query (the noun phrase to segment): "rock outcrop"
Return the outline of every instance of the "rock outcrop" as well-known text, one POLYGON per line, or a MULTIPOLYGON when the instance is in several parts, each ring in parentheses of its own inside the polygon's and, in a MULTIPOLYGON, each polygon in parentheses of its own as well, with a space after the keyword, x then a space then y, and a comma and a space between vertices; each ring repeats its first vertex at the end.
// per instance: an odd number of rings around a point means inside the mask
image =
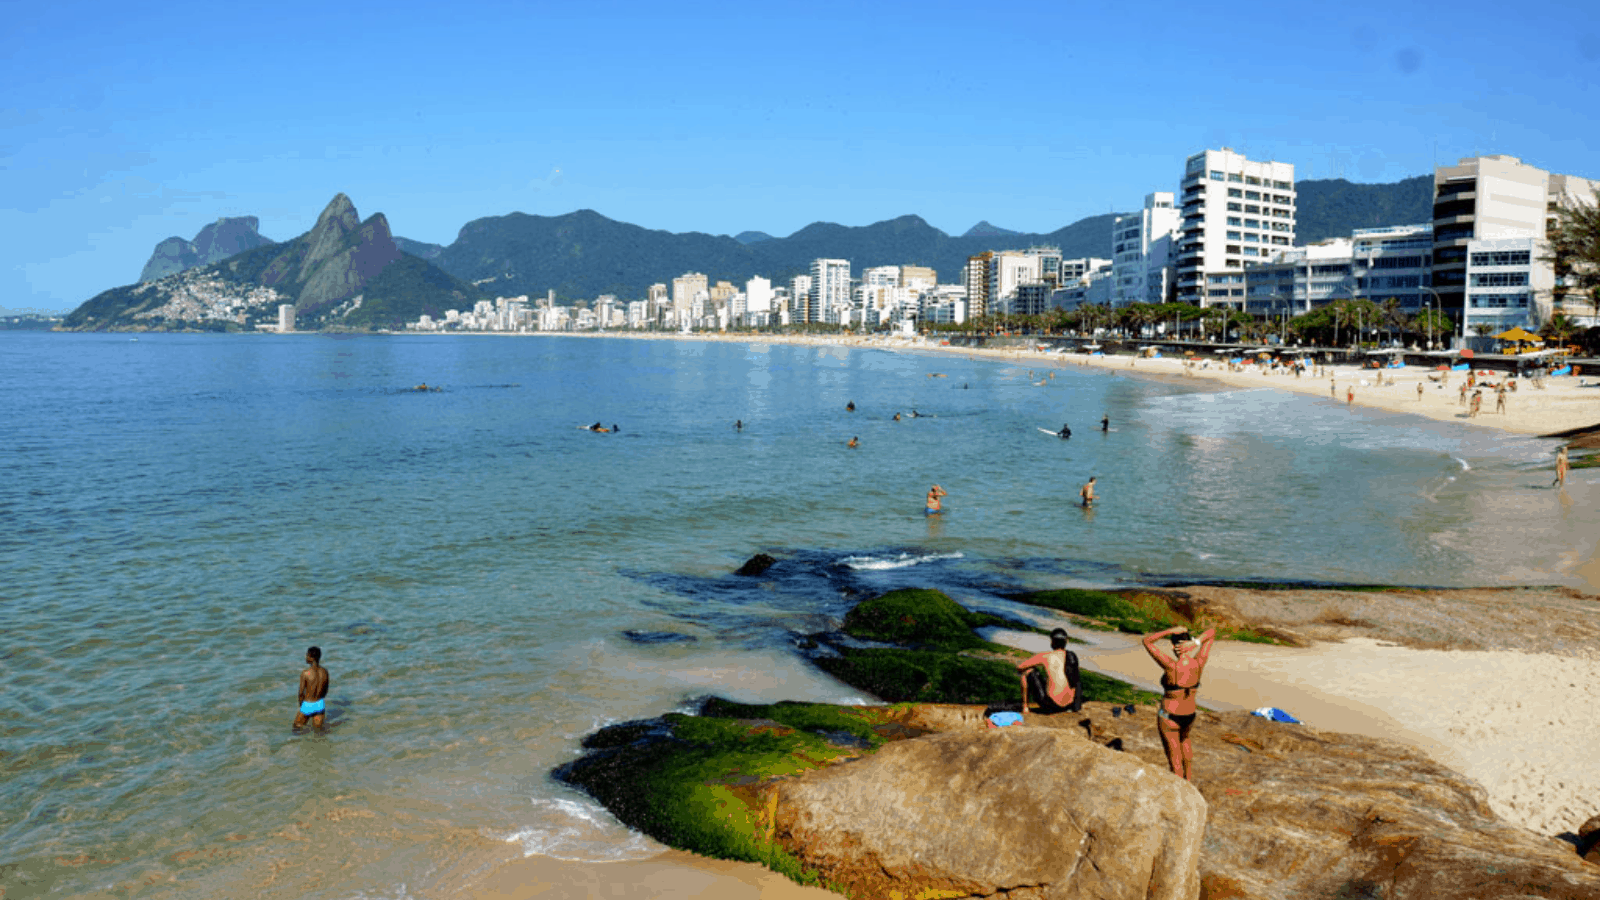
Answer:
POLYGON ((777 784, 775 829, 778 840, 827 882, 844 887, 853 896, 1004 896, 1013 900, 1144 900, 1192 900, 1199 892, 1198 864, 1206 820, 1206 803, 1191 785, 1137 758, 1092 743, 1081 733, 1033 727, 939 734, 891 744, 871 757, 777 784))
POLYGON ((356 295, 387 266, 402 256, 382 213, 375 214, 365 223, 360 222, 354 204, 341 192, 325 207, 313 229, 266 267, 259 279, 264 286, 289 290, 297 296, 297 314, 311 318, 356 295))
POLYGON ((777 562, 776 558, 764 553, 757 553, 743 564, 734 574, 741 576, 758 576, 764 573, 777 562))
POLYGON ((259 233, 259 218, 254 216, 223 217, 203 228, 192 241, 175 236, 167 238, 157 245, 150 259, 143 268, 139 281, 148 282, 195 267, 207 265, 273 242, 259 233))

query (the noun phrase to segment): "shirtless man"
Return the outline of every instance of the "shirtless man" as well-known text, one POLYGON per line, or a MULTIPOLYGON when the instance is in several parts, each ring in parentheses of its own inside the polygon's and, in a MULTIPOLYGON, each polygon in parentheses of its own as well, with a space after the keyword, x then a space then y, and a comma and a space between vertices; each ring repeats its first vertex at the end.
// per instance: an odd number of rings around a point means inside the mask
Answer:
POLYGON ((939 485, 935 484, 930 489, 927 494, 925 510, 926 515, 936 515, 942 512, 941 498, 947 496, 947 492, 939 485))
POLYGON ((1157 726, 1172 772, 1187 780, 1191 779, 1193 753, 1189 738, 1190 729, 1196 716, 1196 697, 1202 672, 1208 660, 1215 636, 1215 629, 1209 629, 1196 641, 1184 626, 1176 626, 1143 636, 1142 642, 1146 650, 1164 671, 1161 679, 1164 695, 1157 712, 1157 726), (1172 652, 1169 656, 1155 645, 1164 636, 1171 642, 1172 652))
POLYGON ((1050 651, 1038 654, 1018 663, 1016 667, 1021 674, 1022 696, 1022 711, 1025 716, 1028 712, 1030 692, 1037 701, 1040 713, 1045 715, 1081 709, 1079 666, 1076 656, 1066 648, 1068 636, 1064 629, 1056 628, 1050 634, 1050 651), (1043 678, 1036 667, 1043 667, 1043 678))
POLYGON ((1563 445, 1557 450, 1556 463, 1556 476, 1551 486, 1559 485, 1564 487, 1570 466, 1567 446, 1563 445))
POLYGON ((1081 505, 1085 508, 1092 507, 1096 500, 1095 487, 1097 476, 1092 476, 1080 489, 1080 499, 1081 505))
POLYGON ((300 674, 298 699, 300 704, 293 726, 296 731, 305 726, 309 720, 312 726, 319 729, 324 725, 326 708, 325 698, 328 692, 330 680, 328 671, 320 665, 321 651, 319 647, 313 646, 306 651, 307 669, 300 674))

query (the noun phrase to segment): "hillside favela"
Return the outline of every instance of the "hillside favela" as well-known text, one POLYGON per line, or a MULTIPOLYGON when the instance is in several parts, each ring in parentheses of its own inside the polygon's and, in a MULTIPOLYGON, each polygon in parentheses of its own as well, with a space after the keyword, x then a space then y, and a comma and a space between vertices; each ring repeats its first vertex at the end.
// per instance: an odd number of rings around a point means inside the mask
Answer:
POLYGON ((1600 899, 1600 652, 1600 302, 1600 182, 1505 155, 1476 155, 1402 181, 1297 180, 1295 165, 1217 147, 1180 157, 1125 207, 1036 234, 980 223, 953 237, 913 214, 860 227, 818 223, 786 236, 657 232, 589 212, 476 218, 448 246, 407 239, 339 192, 299 237, 266 238, 255 214, 230 215, 156 246, 136 283, 99 292, 66 314, 9 316, 6 430, 14 454, 0 557, 7 593, 9 731, 0 896, 1016 898, 1600 899))

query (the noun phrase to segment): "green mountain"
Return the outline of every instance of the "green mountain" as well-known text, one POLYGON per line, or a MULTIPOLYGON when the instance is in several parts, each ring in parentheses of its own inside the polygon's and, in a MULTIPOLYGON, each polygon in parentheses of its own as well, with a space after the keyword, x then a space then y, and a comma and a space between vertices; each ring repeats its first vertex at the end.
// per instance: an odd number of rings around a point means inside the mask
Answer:
POLYGON ((258 247, 209 265, 188 269, 147 282, 115 288, 90 299, 67 316, 64 325, 75 330, 134 329, 197 329, 220 330, 275 322, 279 304, 295 304, 297 327, 304 329, 333 327, 396 328, 425 314, 440 317, 447 308, 465 309, 482 296, 478 291, 425 261, 401 252, 381 212, 362 222, 349 198, 341 193, 324 209, 312 231, 287 242, 258 247))
POLYGON ((1348 236, 1353 229, 1428 223, 1432 223, 1433 179, 1430 174, 1388 184, 1355 184, 1343 179, 1307 181, 1296 183, 1297 203, 1296 240, 1303 245, 1333 237, 1348 236))
POLYGON ((553 217, 516 213, 469 222, 435 261, 441 268, 494 294, 542 296, 552 288, 560 299, 586 299, 608 292, 626 300, 644 297, 651 283, 664 283, 691 270, 738 285, 758 274, 780 284, 809 271, 812 260, 822 258, 850 259, 854 271, 881 265, 921 265, 933 267, 944 281, 956 281, 967 258, 979 252, 1043 244, 1061 247, 1065 256, 1111 257, 1111 214, 1090 217, 1047 235, 1016 233, 952 237, 913 215, 859 227, 816 222, 787 237, 751 241, 735 237, 650 230, 606 218, 590 209, 553 217))

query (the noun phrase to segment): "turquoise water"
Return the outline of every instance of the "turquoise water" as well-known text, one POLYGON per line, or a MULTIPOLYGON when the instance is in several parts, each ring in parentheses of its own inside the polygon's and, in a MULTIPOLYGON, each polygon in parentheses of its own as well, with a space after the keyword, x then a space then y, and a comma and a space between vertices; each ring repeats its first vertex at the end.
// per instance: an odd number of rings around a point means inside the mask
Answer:
POLYGON ((1562 494, 1549 488, 1552 442, 1367 410, 1269 390, 1228 392, 1071 366, 1019 365, 927 353, 764 344, 562 338, 0 334, 0 627, 8 638, 0 655, 0 884, 6 896, 444 897, 476 872, 527 851, 590 866, 656 849, 547 776, 597 724, 662 713, 711 692, 747 699, 863 699, 812 669, 792 651, 798 635, 830 627, 860 595, 908 584, 942 587, 967 602, 1001 606, 994 593, 1020 587, 1228 578, 1433 584, 1572 583, 1600 528, 1584 477, 1562 494), (327 735, 291 735, 296 679, 308 644, 322 645, 333 677, 327 735), (728 575, 759 550, 782 561, 760 580, 728 575), (949 490, 944 517, 924 517, 922 497, 934 481, 949 490), (1097 474, 1102 503, 1089 513, 1074 505, 1078 485, 1097 474), (581 427, 597 420, 622 430, 598 435, 581 427), (1039 432, 1073 425, 1070 441, 1039 432))

